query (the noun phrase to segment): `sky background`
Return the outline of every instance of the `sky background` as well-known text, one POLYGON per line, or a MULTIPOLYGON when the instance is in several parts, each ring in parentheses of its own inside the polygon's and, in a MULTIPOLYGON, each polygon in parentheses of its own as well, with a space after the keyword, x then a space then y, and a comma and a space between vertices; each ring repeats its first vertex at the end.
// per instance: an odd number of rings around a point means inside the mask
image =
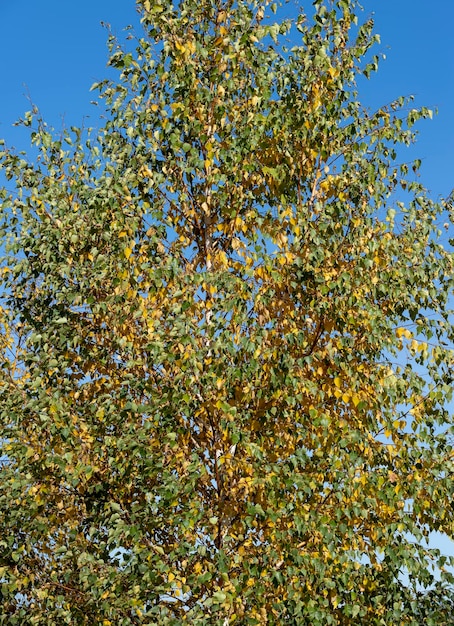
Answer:
MULTIPOLYGON (((26 130, 11 126, 31 106, 28 97, 39 108, 44 118, 56 128, 74 125, 97 126, 99 111, 89 103, 97 96, 88 91, 92 84, 110 75, 106 69, 107 53, 107 30, 101 26, 101 21, 110 24, 112 31, 120 36, 125 26, 138 23, 134 0, 80 0, 76 3, 59 0, 0 0, 0 138, 22 150, 29 146, 26 130)), ((360 95, 364 103, 375 109, 401 95, 415 95, 415 105, 438 109, 438 114, 433 120, 418 123, 419 137, 417 145, 411 148, 407 158, 422 158, 421 179, 434 199, 448 196, 454 185, 454 0, 363 0, 364 20, 374 14, 376 30, 381 36, 381 44, 376 47, 376 52, 387 55, 376 75, 360 84, 360 95)), ((446 553, 454 555, 454 544, 439 536, 434 543, 446 553)), ((308 7, 309 2, 289 2, 284 12, 295 16, 298 4, 308 7)))

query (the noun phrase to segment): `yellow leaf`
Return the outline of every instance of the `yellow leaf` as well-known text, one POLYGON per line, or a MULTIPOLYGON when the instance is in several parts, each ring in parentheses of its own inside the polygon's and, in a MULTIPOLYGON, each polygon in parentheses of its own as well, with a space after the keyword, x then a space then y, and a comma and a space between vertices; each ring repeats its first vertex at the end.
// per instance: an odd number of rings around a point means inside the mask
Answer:
POLYGON ((169 572, 168 578, 168 582, 171 582, 175 580, 175 575, 171 572, 170 574, 169 572))
POLYGON ((411 350, 415 351, 419 350, 419 343, 414 338, 411 342, 410 347, 411 350))
POLYGON ((313 159, 316 160, 319 155, 319 153, 315 150, 311 149, 309 152, 309 156, 313 159))
POLYGON ((396 337, 399 338, 404 337, 407 339, 411 339, 413 335, 412 334, 408 329, 401 327, 400 327, 396 329, 396 337))
POLYGON ((126 248, 124 252, 126 259, 130 259, 128 258, 130 257, 132 253, 132 249, 128 247, 129 248, 126 248))

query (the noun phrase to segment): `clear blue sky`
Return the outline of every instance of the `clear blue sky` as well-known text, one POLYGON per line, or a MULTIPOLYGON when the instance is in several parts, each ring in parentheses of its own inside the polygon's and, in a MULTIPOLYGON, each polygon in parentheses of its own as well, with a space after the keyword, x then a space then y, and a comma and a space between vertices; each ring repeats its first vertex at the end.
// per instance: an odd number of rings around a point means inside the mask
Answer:
MULTIPOLYGON (((0 0, 0 136, 9 144, 24 149, 29 145, 23 130, 11 126, 30 106, 26 99, 28 93, 50 124, 60 128, 63 120, 66 126, 80 125, 85 117, 85 125, 96 125, 98 112, 89 102, 95 97, 88 91, 93 82, 106 77, 107 50, 105 44, 108 32, 99 25, 101 21, 109 23, 113 31, 121 35, 122 27, 138 21, 134 0, 80 0, 76 3, 59 0, 0 0)), ((413 157, 423 158, 422 179, 434 198, 448 195, 454 184, 454 0, 363 0, 365 18, 374 13, 377 31, 381 36, 381 44, 375 49, 388 57, 381 64, 379 72, 361 86, 364 102, 372 107, 378 107, 401 95, 414 94, 416 104, 438 109, 439 113, 434 120, 419 124, 420 137, 417 145, 411 151, 413 157)), ((440 537, 436 544, 454 556, 454 546, 440 537)), ((291 2, 284 10, 290 14, 299 2, 291 2)), ((308 7, 311 0, 300 4, 308 7)))
POLYGON ((438 109, 438 115, 431 121, 419 125, 420 136, 413 153, 423 159, 422 180, 431 191, 434 197, 447 196, 454 187, 454 39, 453 35, 454 13, 454 0, 373 0, 362 0, 366 15, 375 14, 376 30, 381 36, 380 52, 386 54, 386 60, 382 62, 379 72, 368 83, 366 101, 381 104, 390 100, 397 95, 414 95, 416 104, 438 109))

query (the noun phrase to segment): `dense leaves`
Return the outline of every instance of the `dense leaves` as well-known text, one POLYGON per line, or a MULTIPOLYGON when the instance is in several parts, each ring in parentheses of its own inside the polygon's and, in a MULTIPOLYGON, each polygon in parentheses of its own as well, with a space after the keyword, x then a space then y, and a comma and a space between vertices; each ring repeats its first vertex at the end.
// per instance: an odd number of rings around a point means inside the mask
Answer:
POLYGON ((416 177, 419 165, 400 162, 416 121, 432 114, 402 98, 372 113, 360 106, 355 80, 375 70, 373 23, 358 21, 355 1, 315 2, 313 11, 283 23, 271 15, 278 8, 263 2, 139 1, 144 36, 129 36, 124 47, 110 37, 110 63, 120 78, 95 85, 107 112, 102 129, 89 135, 75 128, 55 134, 34 109, 23 118, 37 152, 35 161, 3 147, 0 162, 9 184, 2 192, 3 267, 0 524, 1 623, 10 624, 198 625, 257 624, 438 624, 446 622, 452 600, 448 561, 425 542, 433 529, 453 537, 451 415, 452 328, 449 308, 454 258, 440 226, 449 219, 445 205, 433 203, 416 177), (426 593, 437 575, 445 583, 426 593))

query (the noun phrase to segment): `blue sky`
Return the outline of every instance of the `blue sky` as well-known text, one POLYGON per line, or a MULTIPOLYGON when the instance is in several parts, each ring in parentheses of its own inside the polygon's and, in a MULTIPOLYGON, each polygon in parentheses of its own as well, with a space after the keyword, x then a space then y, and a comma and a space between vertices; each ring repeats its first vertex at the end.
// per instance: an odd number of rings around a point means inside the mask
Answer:
POLYGON ((367 86, 366 102, 381 103, 387 102, 397 95, 414 95, 416 104, 439 110, 433 121, 421 123, 418 127, 420 134, 418 142, 412 152, 423 160, 422 171, 422 180, 435 197, 448 195, 454 187, 454 39, 453 35, 454 11, 454 0, 434 0, 429 3, 425 0, 363 0, 366 14, 374 13, 377 31, 381 36, 380 52, 386 54, 386 60, 382 62, 380 69, 367 86))
MULTIPOLYGON (((30 108, 28 97, 39 107, 45 119, 56 127, 76 125, 96 125, 98 110, 89 104, 95 96, 89 92, 90 85, 106 76, 107 50, 105 44, 108 34, 99 22, 107 22, 118 35, 126 25, 137 22, 134 0, 80 0, 76 3, 59 0, 0 0, 0 137, 21 149, 28 148, 27 137, 23 129, 13 128, 11 124, 30 108)), ((454 19, 454 0, 363 0, 365 18, 374 13, 377 31, 381 36, 381 43, 375 50, 386 55, 377 74, 360 85, 364 103, 374 108, 384 104, 401 95, 415 95, 415 105, 438 109, 438 114, 433 120, 419 124, 419 142, 411 151, 411 157, 422 159, 421 179, 434 197, 447 196, 454 187, 454 38, 452 34, 454 19)), ((436 544, 454 556, 454 545, 439 537, 436 544)), ((290 14, 299 2, 292 2, 284 9, 290 14)), ((310 0, 301 4, 307 6, 310 0)))

